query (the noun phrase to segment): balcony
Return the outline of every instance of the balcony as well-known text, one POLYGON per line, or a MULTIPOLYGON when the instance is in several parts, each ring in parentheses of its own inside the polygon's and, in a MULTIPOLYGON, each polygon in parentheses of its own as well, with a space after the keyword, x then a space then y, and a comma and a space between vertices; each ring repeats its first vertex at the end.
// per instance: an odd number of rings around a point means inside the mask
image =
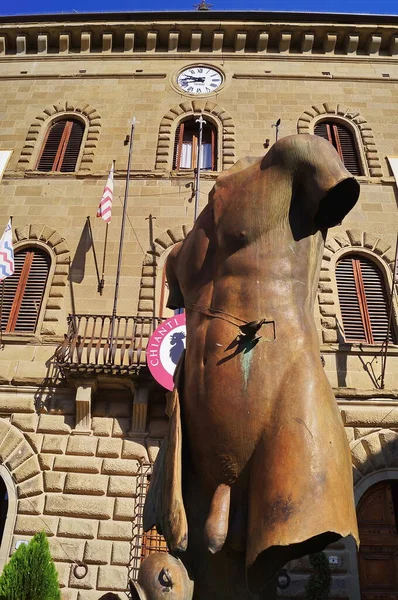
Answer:
POLYGON ((138 375, 142 369, 147 369, 145 349, 149 338, 153 332, 164 319, 138 316, 116 316, 113 321, 112 316, 100 315, 70 314, 68 318, 68 331, 63 342, 56 350, 55 359, 63 375, 80 373, 87 375, 106 374, 129 375, 138 375))

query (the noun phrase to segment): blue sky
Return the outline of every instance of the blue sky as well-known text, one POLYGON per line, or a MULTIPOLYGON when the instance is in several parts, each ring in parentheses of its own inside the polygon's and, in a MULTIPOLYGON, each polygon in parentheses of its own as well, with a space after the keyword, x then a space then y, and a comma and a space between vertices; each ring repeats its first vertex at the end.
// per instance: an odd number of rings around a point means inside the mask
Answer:
MULTIPOLYGON (((94 12, 155 10, 177 10, 188 11, 193 10, 193 5, 197 0, 139 0, 63 0, 62 3, 51 0, 16 0, 12 2, 5 0, 0 0, 0 15, 42 14, 47 13, 94 12)), ((380 0, 376 2, 369 0, 324 0, 320 6, 319 0, 210 0, 213 4, 213 10, 256 10, 334 12, 386 14, 398 14, 397 0, 380 0)))

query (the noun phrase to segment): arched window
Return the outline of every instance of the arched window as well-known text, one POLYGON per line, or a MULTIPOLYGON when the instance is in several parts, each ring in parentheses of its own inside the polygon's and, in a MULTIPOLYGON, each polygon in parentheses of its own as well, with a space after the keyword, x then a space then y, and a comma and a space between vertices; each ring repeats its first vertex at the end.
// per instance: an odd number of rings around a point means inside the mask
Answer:
POLYGON ((14 263, 15 267, 14 274, 4 280, 0 288, 1 330, 7 332, 31 333, 35 331, 43 299, 50 266, 50 257, 43 249, 29 247, 15 253, 14 263))
MULTIPOLYGON (((336 269, 337 285, 345 338, 346 342, 366 343, 370 344, 386 342, 389 313, 389 303, 382 274, 374 262, 367 258, 357 255, 344 256, 337 264, 336 269)), ((390 342, 396 343, 394 331, 390 328, 390 342)))
MULTIPOLYGON (((184 169, 192 169, 196 168, 198 151, 199 125, 196 121, 196 116, 180 123, 176 130, 173 164, 173 169, 179 170, 184 169)), ((217 134, 216 127, 211 123, 207 122, 203 125, 202 136, 201 169, 213 171, 216 170, 217 158, 216 154, 217 142, 217 134)))
POLYGON ((321 121, 316 124, 314 128, 314 134, 322 137, 327 140, 334 146, 347 170, 354 175, 363 175, 353 133, 349 128, 339 122, 327 121, 321 121))
POLYGON ((75 171, 85 128, 83 123, 77 119, 64 119, 54 122, 48 129, 37 165, 37 170, 45 172, 53 171, 66 172, 71 172, 75 171))

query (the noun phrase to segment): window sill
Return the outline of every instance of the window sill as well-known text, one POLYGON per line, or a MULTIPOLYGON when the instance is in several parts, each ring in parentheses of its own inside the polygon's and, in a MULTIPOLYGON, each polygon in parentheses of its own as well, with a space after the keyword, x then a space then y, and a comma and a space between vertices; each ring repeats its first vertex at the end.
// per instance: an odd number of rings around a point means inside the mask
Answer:
MULTIPOLYGON (((383 347, 382 344, 376 344, 352 343, 331 343, 329 344, 321 344, 321 353, 335 353, 340 352, 353 354, 372 355, 376 355, 381 353, 383 347)), ((398 356, 398 345, 389 343, 387 354, 390 355, 394 355, 398 356)))
POLYGON ((5 344, 20 344, 22 343, 30 345, 41 345, 42 341, 41 337, 33 333, 16 333, 14 332, 6 333, 2 332, 2 342, 5 344))
MULTIPOLYGON (((184 170, 170 170, 170 176, 173 177, 189 178, 190 179, 197 177, 195 171, 190 169, 184 170)), ((201 171, 200 175, 201 179, 208 179, 212 180, 217 178, 220 175, 221 171, 201 171)))

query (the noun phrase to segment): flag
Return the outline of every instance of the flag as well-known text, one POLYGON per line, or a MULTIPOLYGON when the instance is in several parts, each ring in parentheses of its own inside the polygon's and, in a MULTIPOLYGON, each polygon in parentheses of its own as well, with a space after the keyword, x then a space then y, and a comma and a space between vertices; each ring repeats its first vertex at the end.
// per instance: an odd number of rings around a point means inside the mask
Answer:
POLYGON ((114 166, 113 162, 103 193, 97 212, 97 217, 101 217, 108 224, 111 220, 111 214, 113 198, 113 184, 114 166))
POLYGON ((0 281, 2 281, 7 277, 13 275, 14 271, 14 255, 12 239, 12 230, 11 219, 10 219, 5 229, 0 241, 0 281))

